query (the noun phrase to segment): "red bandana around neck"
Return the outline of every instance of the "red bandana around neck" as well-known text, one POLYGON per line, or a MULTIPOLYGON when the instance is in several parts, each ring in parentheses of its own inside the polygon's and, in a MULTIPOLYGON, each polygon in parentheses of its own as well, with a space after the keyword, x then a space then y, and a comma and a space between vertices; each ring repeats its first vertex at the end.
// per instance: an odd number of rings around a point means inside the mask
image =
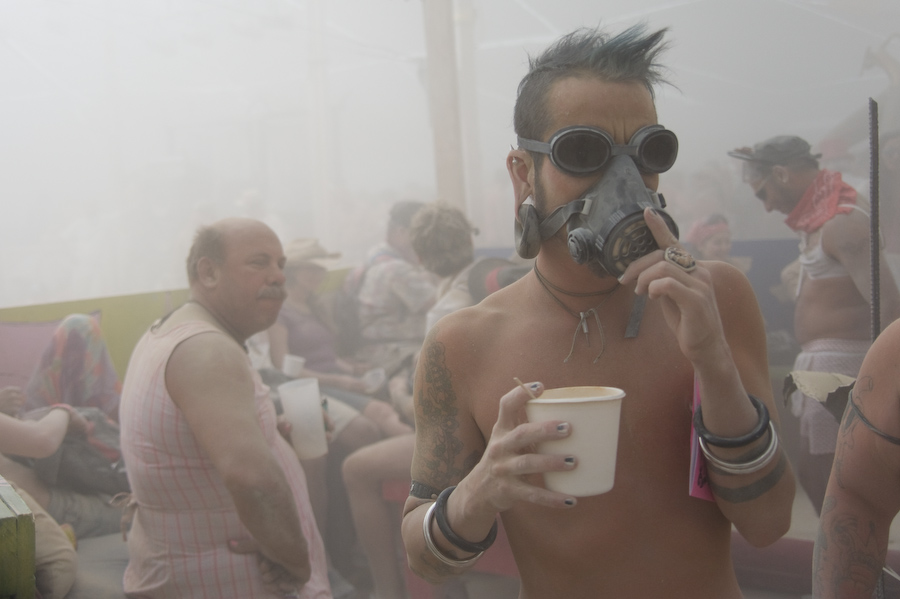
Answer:
POLYGON ((810 233, 818 229, 826 222, 838 214, 845 214, 851 212, 857 200, 857 192, 849 185, 843 182, 841 173, 822 169, 796 206, 784 221, 792 230, 810 233))

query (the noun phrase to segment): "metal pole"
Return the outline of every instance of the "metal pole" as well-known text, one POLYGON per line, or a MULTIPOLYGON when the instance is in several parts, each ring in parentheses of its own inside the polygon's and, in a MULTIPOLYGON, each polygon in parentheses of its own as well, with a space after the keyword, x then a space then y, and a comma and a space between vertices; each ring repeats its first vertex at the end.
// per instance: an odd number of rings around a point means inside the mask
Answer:
POLYGON ((879 149, 878 126, 878 103, 873 99, 869 97, 869 131, 870 153, 870 198, 871 206, 870 229, 871 281, 871 331, 873 342, 881 332, 880 319, 880 248, 879 205, 879 149))

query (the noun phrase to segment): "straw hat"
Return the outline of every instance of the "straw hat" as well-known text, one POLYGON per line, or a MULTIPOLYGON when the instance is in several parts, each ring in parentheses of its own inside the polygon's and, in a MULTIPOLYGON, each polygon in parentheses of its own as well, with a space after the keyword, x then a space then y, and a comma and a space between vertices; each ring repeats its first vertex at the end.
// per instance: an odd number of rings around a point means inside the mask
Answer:
POLYGON ((314 264, 326 269, 331 269, 335 267, 342 254, 337 252, 331 253, 321 246, 318 240, 313 238, 298 238, 290 242, 285 246, 284 250, 286 258, 286 266, 289 268, 305 263, 309 263, 314 264))

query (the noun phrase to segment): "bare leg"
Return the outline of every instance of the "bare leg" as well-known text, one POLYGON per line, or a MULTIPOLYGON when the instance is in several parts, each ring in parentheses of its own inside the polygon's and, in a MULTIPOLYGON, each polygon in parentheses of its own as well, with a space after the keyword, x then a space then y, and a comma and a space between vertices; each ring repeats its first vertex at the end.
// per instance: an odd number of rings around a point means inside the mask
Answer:
POLYGON ((31 497, 45 509, 49 508, 51 492, 44 482, 39 479, 33 470, 0 454, 0 476, 11 481, 27 492, 31 497))
POLYGON ((369 418, 378 425, 384 437, 390 437, 408 434, 413 432, 413 428, 401 420, 400 416, 394 408, 386 402, 375 399, 368 403, 363 410, 362 414, 369 418))
POLYGON ((359 544, 352 518, 347 494, 342 475, 342 465, 346 457, 358 449, 376 442, 382 438, 377 425, 365 416, 359 415, 348 423, 331 445, 328 458, 329 463, 326 476, 328 488, 329 505, 328 524, 325 543, 335 568, 352 584, 358 589, 371 588, 369 570, 362 558, 359 544))
POLYGON ((324 538, 326 529, 328 510, 328 491, 326 477, 328 458, 327 454, 318 458, 301 461, 306 477, 310 501, 320 534, 324 538))
POLYGON ((382 498, 382 484, 384 480, 408 478, 415 444, 415 434, 407 434, 386 439, 378 443, 365 447, 354 453, 344 461, 343 473, 358 538, 367 556, 375 585, 375 597, 382 599, 406 597, 406 589, 396 552, 395 508, 382 498))

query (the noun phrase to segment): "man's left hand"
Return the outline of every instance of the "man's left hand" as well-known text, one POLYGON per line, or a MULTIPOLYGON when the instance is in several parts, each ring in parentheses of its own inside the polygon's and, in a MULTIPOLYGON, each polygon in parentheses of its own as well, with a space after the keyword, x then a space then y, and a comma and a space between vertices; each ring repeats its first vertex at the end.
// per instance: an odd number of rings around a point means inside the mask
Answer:
POLYGON ((683 354, 693 362, 721 351, 725 339, 710 273, 706 267, 694 261, 692 256, 681 246, 662 218, 650 208, 644 210, 644 217, 660 249, 656 250, 632 263, 620 280, 623 285, 636 280, 635 293, 640 294, 646 293, 651 299, 661 299, 664 317, 677 339, 683 354), (673 248, 667 260, 665 251, 669 248, 673 248))

